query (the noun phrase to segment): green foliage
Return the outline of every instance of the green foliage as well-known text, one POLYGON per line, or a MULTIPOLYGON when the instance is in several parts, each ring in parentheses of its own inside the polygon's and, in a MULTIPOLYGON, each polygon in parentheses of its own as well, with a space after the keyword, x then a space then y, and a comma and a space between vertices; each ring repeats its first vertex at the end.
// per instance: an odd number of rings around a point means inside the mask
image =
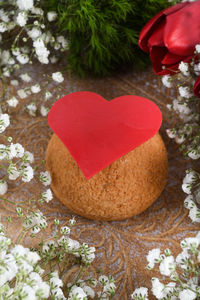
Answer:
POLYGON ((147 21, 155 15, 159 11, 170 5, 167 0, 64 0, 50 0, 45 2, 45 5, 48 10, 56 10, 59 16, 57 24, 59 32, 68 37, 69 41, 70 52, 68 58, 72 70, 82 76, 86 71, 91 71, 97 75, 106 75, 122 66, 130 65, 136 67, 141 66, 146 64, 148 60, 144 53, 138 48, 138 39, 140 31, 147 21))

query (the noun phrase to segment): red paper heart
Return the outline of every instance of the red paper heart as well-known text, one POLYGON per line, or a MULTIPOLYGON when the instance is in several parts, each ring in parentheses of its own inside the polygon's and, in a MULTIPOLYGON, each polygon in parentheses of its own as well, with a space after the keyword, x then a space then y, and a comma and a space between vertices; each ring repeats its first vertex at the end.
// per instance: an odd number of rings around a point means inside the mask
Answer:
POLYGON ((91 92, 76 92, 63 97, 54 104, 49 113, 48 120, 51 128, 68 149, 87 179, 88 179, 119 158, 132 150, 149 139, 156 134, 160 127, 162 122, 162 116, 160 110, 154 103, 147 99, 142 97, 129 95, 116 98, 110 101, 107 101, 99 95, 91 92))

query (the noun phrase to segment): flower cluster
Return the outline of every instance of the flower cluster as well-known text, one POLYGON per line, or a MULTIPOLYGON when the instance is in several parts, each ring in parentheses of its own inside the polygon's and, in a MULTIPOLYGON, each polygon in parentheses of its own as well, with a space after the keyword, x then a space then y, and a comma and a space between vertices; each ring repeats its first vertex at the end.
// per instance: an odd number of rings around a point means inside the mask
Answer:
POLYGON ((110 276, 101 275, 97 280, 93 278, 89 278, 86 282, 82 280, 78 280, 75 286, 68 282, 69 296, 68 300, 80 299, 81 300, 90 299, 94 299, 95 297, 95 290, 93 289, 101 289, 101 290, 97 292, 98 299, 105 300, 109 300, 115 293, 116 287, 114 283, 114 279, 110 276))
POLYGON ((4 34, 16 30, 15 36, 11 45, 11 51, 7 50, 2 53, 2 58, 1 63, 4 67, 3 71, 6 76, 9 76, 10 72, 15 68, 17 63, 24 64, 30 63, 33 57, 37 58, 42 64, 48 64, 49 60, 55 62, 55 56, 51 54, 51 50, 56 50, 65 51, 68 47, 68 41, 61 35, 56 37, 49 29, 49 23, 54 22, 57 17, 57 12, 48 12, 46 15, 41 7, 40 1, 21 1, 8 1, 0 11, 0 24, 1 40, 4 41, 4 34), (20 39, 23 42, 24 46, 19 46, 20 39), (30 45, 30 40, 32 44, 30 45))
MULTIPOLYGON (((162 254, 159 248, 151 250, 147 256, 148 265, 147 268, 152 270, 156 264, 159 266, 159 271, 161 275, 165 277, 165 283, 163 283, 157 278, 152 278, 152 292, 156 299, 171 299, 190 300, 199 299, 200 294, 199 279, 200 247, 200 231, 196 237, 190 237, 183 240, 180 244, 182 252, 178 254, 176 258, 172 255, 170 250, 166 249, 162 254), (167 279, 170 282, 166 283, 167 279)), ((148 291, 144 286, 135 290, 132 295, 132 299, 139 300, 143 300, 148 299, 148 291)))
MULTIPOLYGON (((0 225, 0 255, 1 259, 0 264, 0 297, 3 299, 15 299, 22 298, 26 300, 35 300, 48 299, 50 298, 56 300, 68 300, 83 299, 81 300, 93 299, 96 295, 97 286, 99 291, 97 293, 98 299, 107 300, 114 295, 116 287, 113 278, 110 276, 101 275, 98 280, 92 278, 88 278, 84 280, 80 279, 76 279, 75 282, 67 283, 67 289, 64 288, 64 284, 62 280, 59 276, 59 272, 56 269, 48 274, 45 271, 45 269, 40 267, 41 264, 46 265, 46 259, 47 254, 49 258, 48 261, 52 261, 55 260, 57 248, 55 246, 56 242, 52 240, 42 246, 42 250, 31 250, 19 244, 12 245, 11 239, 7 237, 1 224, 0 225), (55 255, 51 256, 53 247, 55 251, 55 255)), ((64 225, 59 231, 68 235, 70 232, 70 228, 64 225)), ((69 226, 73 226, 74 221, 73 219, 69 221, 69 226)), ((72 250, 68 252, 72 255, 72 250)), ((65 251, 65 257, 68 251, 65 251)), ((74 244, 79 242, 74 241, 74 244)), ((75 252, 73 255, 77 256, 75 252)))
MULTIPOLYGON (((34 95, 39 96, 46 102, 53 95, 47 90, 43 90, 42 96, 41 94, 42 88, 39 82, 33 83, 30 75, 23 71, 19 76, 20 68, 23 70, 24 65, 32 64, 34 59, 39 61, 42 64, 56 63, 62 53, 68 49, 68 42, 64 36, 55 33, 55 22, 57 18, 57 13, 53 11, 45 12, 42 7, 42 1, 13 1, 9 0, 2 5, 0 11, 0 76, 3 86, 3 92, 1 96, 9 108, 15 108, 19 103, 21 99, 27 100, 30 94, 32 99, 34 95), (8 84, 15 87, 17 90, 17 96, 10 95, 7 88, 8 84), (29 84, 24 88, 19 88, 23 82, 29 84), (11 74, 15 74, 17 72, 17 79, 10 78, 11 74), (8 38, 9 43, 6 42, 8 38)), ((33 99, 32 102, 27 103, 26 110, 31 116, 36 116, 37 111, 39 110, 42 116, 47 116, 49 109, 47 105, 42 103, 38 109, 38 105, 33 99)), ((61 83, 64 79, 61 72, 54 72, 51 76, 43 74, 49 83, 52 79, 56 84, 61 83)), ((0 117, 0 130, 7 126, 8 121, 3 113, 2 120, 0 117)), ((48 84, 45 85, 47 88, 48 84)))
MULTIPOLYGON (((200 86, 200 49, 200 45, 197 43, 193 59, 189 63, 181 62, 178 67, 178 72, 175 76, 165 75, 161 78, 165 86, 169 87, 169 88, 178 83, 178 96, 168 108, 176 113, 181 121, 177 123, 175 127, 167 130, 167 133, 170 138, 174 139, 176 143, 180 144, 180 148, 184 155, 193 160, 198 160, 200 157, 200 138, 199 134, 200 130, 200 121, 199 98, 198 90, 200 86)), ((185 207, 189 209, 189 216, 193 222, 200 222, 200 211, 199 206, 200 202, 199 197, 200 193, 199 184, 199 175, 197 171, 193 170, 186 170, 186 175, 183 181, 182 188, 185 193, 188 194, 184 202, 185 207)))
POLYGON ((182 188, 183 190, 187 195, 187 196, 184 201, 184 205, 188 210, 189 208, 189 216, 192 221, 192 222, 196 222, 200 223, 200 210, 199 206, 200 202, 200 174, 197 172, 193 170, 189 169, 190 170, 186 170, 186 175, 183 180, 182 188))
POLYGON ((30 164, 33 163, 34 159, 33 154, 28 151, 26 151, 20 143, 12 143, 12 139, 10 136, 8 139, 8 143, 7 145, 3 144, 0 144, 0 159, 2 166, 2 167, 6 173, 0 180, 0 195, 4 195, 7 191, 8 186, 7 183, 8 180, 12 180, 12 181, 17 179, 20 177, 23 182, 28 182, 32 180, 34 176, 34 171, 30 164))
POLYGON ((0 114, 0 133, 3 133, 5 130, 10 124, 10 118, 8 114, 0 114))
MULTIPOLYGON (((197 78, 198 75, 200 75, 200 59, 199 54, 196 49, 193 59, 188 63, 181 62, 179 65, 179 72, 175 75, 173 77, 169 75, 164 75, 162 78, 162 82, 169 88, 173 86, 173 84, 178 85, 178 95, 171 105, 168 105, 168 109, 174 111, 179 117, 181 121, 176 127, 167 130, 167 133, 170 138, 175 139, 176 143, 181 144, 181 150, 185 152, 183 153, 192 159, 196 160, 196 159, 200 158, 200 140, 199 135, 200 123, 199 99, 196 94, 196 90, 198 85, 199 77, 197 78)), ((196 45, 197 50, 199 45, 196 45)))
MULTIPOLYGON (((73 239, 70 238, 69 235, 71 231, 70 227, 74 226, 70 224, 71 220, 70 219, 69 226, 62 226, 56 235, 56 240, 49 240, 43 243, 42 244, 42 256, 45 261, 52 259, 58 258, 59 260, 65 256, 66 254, 70 254, 80 259, 82 264, 86 266, 89 266, 93 261, 95 257, 95 249, 94 247, 90 247, 85 243, 81 244, 77 241, 73 239)), ((40 221, 42 217, 42 224, 45 222, 44 217, 45 216, 40 216, 40 221)), ((55 225, 59 225, 59 220, 55 220, 55 225)), ((38 213, 37 216, 38 218, 38 213)))
POLYGON ((22 246, 18 244, 11 246, 11 240, 4 233, 2 225, 0 225, 0 255, 1 259, 0 264, 0 295, 2 299, 17 299, 19 296, 24 299, 29 300, 44 299, 48 299, 50 292, 50 286, 49 282, 43 280, 42 276, 44 271, 39 265, 40 257, 38 253, 22 246))

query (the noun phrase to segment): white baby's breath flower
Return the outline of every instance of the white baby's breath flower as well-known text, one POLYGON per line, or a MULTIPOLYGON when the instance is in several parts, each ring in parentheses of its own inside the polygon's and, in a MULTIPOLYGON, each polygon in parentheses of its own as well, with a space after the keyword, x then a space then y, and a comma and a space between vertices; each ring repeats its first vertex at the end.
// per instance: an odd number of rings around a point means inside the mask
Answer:
POLYGON ((0 133, 4 132, 6 128, 10 125, 10 118, 8 114, 0 114, 0 133))
POLYGON ((11 50, 13 55, 16 56, 20 54, 20 48, 18 47, 14 47, 16 48, 12 48, 12 50, 11 50))
MULTIPOLYGON (((56 288, 54 289, 53 290, 52 288, 51 293, 53 297, 53 299, 59 299, 66 300, 66 299, 61 288, 56 288)), ((79 299, 81 298, 74 298, 72 299, 77 299, 81 300, 83 298, 79 299)), ((70 298, 67 299, 70 300, 70 298)), ((85 300, 84 298, 83 300, 85 300)))
POLYGON ((9 65, 14 65, 15 63, 15 61, 13 57, 10 57, 7 62, 9 65))
POLYGON ((17 155, 17 150, 15 146, 15 144, 11 143, 9 147, 8 148, 8 158, 11 159, 15 158, 17 155))
POLYGON ((24 64, 28 63, 29 59, 28 55, 26 54, 21 54, 20 52, 20 54, 16 56, 16 59, 22 64, 24 64))
POLYGON ((172 272, 173 272, 175 268, 174 257, 172 256, 167 256, 169 257, 165 257, 160 264, 159 269, 161 274, 166 276, 170 276, 172 272))
MULTIPOLYGON (((33 43, 34 49, 35 47, 36 54, 38 57, 38 59, 49 61, 48 60, 47 58, 49 54, 50 53, 45 46, 45 45, 42 39, 41 38, 37 38, 33 43)), ((49 62, 44 62, 47 63, 49 62)))
POLYGON ((16 166, 11 164, 8 168, 7 173, 8 171, 9 179, 11 180, 15 180, 19 177, 20 173, 17 169, 16 166))
POLYGON ((16 86, 20 85, 19 84, 18 80, 12 80, 10 81, 11 85, 16 86))
POLYGON ((34 162, 34 157, 32 153, 28 151, 25 151, 24 153, 24 157, 23 158, 25 162, 32 163, 34 162))
POLYGON ((37 15, 42 16, 44 13, 43 9, 39 7, 32 7, 31 9, 31 13, 37 15))
POLYGON ((25 90, 23 89, 19 89, 17 92, 18 96, 22 99, 26 98, 28 96, 25 90))
POLYGON ((58 59, 55 55, 53 56, 51 56, 50 59, 51 63, 53 64, 57 63, 58 59))
POLYGON ((32 80, 30 76, 26 73, 25 73, 23 74, 22 74, 19 76, 23 81, 28 83, 29 82, 32 80))
POLYGON ((145 287, 141 287, 136 289, 135 290, 131 296, 132 299, 140 299, 142 296, 142 299, 147 300, 148 298, 148 289, 145 287))
POLYGON ((189 258, 190 260, 190 256, 188 252, 186 252, 188 251, 184 249, 181 253, 180 252, 176 258, 176 263, 183 269, 187 269, 188 261, 189 258))
POLYGON ((26 256, 27 261, 32 265, 34 265, 41 259, 38 253, 34 251, 29 251, 26 256))
POLYGON ((16 97, 13 96, 11 99, 7 100, 8 105, 11 107, 16 107, 17 106, 19 102, 16 98, 16 97))
POLYGON ((179 102, 179 99, 175 99, 174 101, 173 99, 173 107, 176 112, 180 114, 180 117, 182 117, 182 115, 189 115, 191 112, 191 110, 186 103, 183 104, 179 102))
POLYGON ((146 258, 147 258, 148 264, 149 262, 149 267, 153 268, 156 262, 158 262, 160 257, 160 250, 159 248, 155 248, 155 249, 150 250, 146 258))
POLYGON ((54 72, 56 73, 52 73, 52 79, 55 81, 60 83, 64 81, 64 78, 61 72, 54 72))
POLYGON ((53 197, 52 193, 50 189, 47 189, 46 191, 41 194, 43 200, 48 203, 50 201, 54 198, 53 197))
POLYGON ((54 288, 58 288, 63 286, 63 284, 62 280, 57 277, 51 277, 50 279, 50 283, 53 289, 54 288))
POLYGON ((188 183, 189 184, 195 182, 197 179, 197 175, 195 171, 191 170, 192 171, 189 171, 186 175, 183 180, 183 183, 188 183))
POLYGON ((95 293, 93 289, 89 286, 86 285, 82 287, 83 291, 85 292, 88 297, 93 299, 95 297, 95 293))
POLYGON ((3 73, 4 77, 10 77, 11 73, 9 68, 8 67, 4 67, 3 69, 3 73))
POLYGON ((189 216, 193 223, 194 222, 200 222, 200 209, 198 209, 198 208, 195 204, 189 211, 189 216))
POLYGON ((70 292, 69 297, 71 299, 78 299, 82 300, 87 299, 87 295, 82 288, 77 286, 73 286, 70 292))
POLYGON ((189 195, 185 198, 184 202, 184 206, 189 209, 190 209, 196 205, 194 201, 193 195, 189 195))
POLYGON ((16 5, 17 3, 18 8, 21 10, 30 10, 33 6, 33 0, 25 0, 27 1, 21 0, 17 0, 16 5))
POLYGON ((200 54, 200 44, 197 44, 195 47, 195 48, 198 54, 199 52, 200 54))
POLYGON ((15 28, 16 25, 14 21, 12 21, 8 23, 7 24, 8 31, 9 31, 15 28))
POLYGON ((34 172, 32 167, 29 165, 24 167, 23 168, 21 171, 22 181, 27 182, 31 181, 34 176, 34 172))
POLYGON ((19 158, 22 158, 24 154, 24 149, 22 145, 18 143, 12 145, 14 146, 16 152, 15 156, 19 158))
POLYGON ((67 226, 62 226, 60 230, 61 234, 67 235, 70 234, 70 228, 67 226))
POLYGON ((161 283, 158 278, 152 278, 152 292, 154 296, 158 299, 160 299, 164 298, 165 295, 164 290, 164 284, 161 283))
POLYGON ((8 14, 4 9, 0 9, 0 19, 5 22, 8 23, 10 20, 8 14))
POLYGON ((94 260, 95 256, 95 247, 89 247, 87 244, 83 243, 80 248, 81 256, 82 260, 85 264, 89 264, 94 260))
MULTIPOLYGON (((55 241, 51 240, 47 241, 43 246, 42 249, 43 253, 50 253, 48 252, 52 250, 50 249, 55 249, 57 246, 55 241)), ((56 272, 52 273, 51 272, 51 277, 58 277, 58 273, 57 275, 53 273, 55 273, 56 272)))
POLYGON ((46 217, 44 216, 43 216, 42 212, 38 210, 38 211, 33 213, 28 216, 27 217, 24 222, 24 227, 27 228, 31 228, 31 232, 35 234, 39 232, 41 229, 45 229, 47 225, 46 217))
POLYGON ((171 88, 172 86, 172 80, 171 76, 167 75, 163 75, 165 76, 162 76, 162 81, 163 85, 167 87, 167 88, 171 88))
POLYGON ((54 48, 55 50, 59 50, 61 47, 59 43, 57 42, 54 43, 54 48))
POLYGON ((189 67, 188 63, 182 62, 178 65, 180 66, 178 67, 181 72, 184 76, 189 76, 190 72, 189 71, 189 67))
POLYGON ((45 94, 45 100, 47 100, 51 98, 52 97, 52 93, 48 91, 46 91, 45 94))
POLYGON ((175 141, 177 144, 181 144, 185 141, 185 137, 183 133, 182 135, 180 135, 175 137, 175 141))
POLYGON ((100 284, 104 286, 105 285, 109 283, 109 280, 107 276, 103 275, 99 276, 98 280, 100 284))
POLYGON ((40 175, 39 180, 40 178, 40 181, 44 184, 42 185, 47 186, 51 184, 51 177, 49 172, 47 171, 43 172, 41 172, 40 175))
POLYGON ((58 36, 57 38, 57 42, 59 42, 62 46, 63 49, 68 49, 68 45, 69 47, 68 42, 67 40, 66 40, 64 36, 58 36))
POLYGON ((25 11, 21 11, 23 12, 19 12, 16 19, 17 24, 22 27, 26 25, 27 21, 27 15, 25 11))
POLYGON ((36 85, 31 86, 31 89, 32 93, 38 93, 42 90, 41 89, 39 84, 34 84, 36 85))
POLYGON ((34 116, 36 116, 37 107, 35 103, 31 103, 27 105, 26 108, 29 114, 29 115, 34 116))
POLYGON ((3 33, 8 30, 8 27, 6 23, 5 22, 1 22, 0 25, 0 32, 3 33))
POLYGON ((47 17, 49 22, 55 21, 57 17, 57 13, 55 11, 51 11, 47 13, 47 17))
POLYGON ((18 269, 17 265, 13 256, 11 255, 13 254, 6 254, 4 258, 4 266, 7 266, 1 268, 0 279, 0 286, 2 287, 6 282, 10 281, 16 276, 18 269))
POLYGON ((189 194, 191 194, 191 190, 192 188, 191 184, 185 183, 182 184, 182 189, 184 193, 189 194))
POLYGON ((183 249, 191 249, 189 248, 193 247, 197 248, 199 246, 200 242, 200 240, 198 238, 194 237, 190 237, 188 238, 184 238, 186 239, 182 240, 180 244, 183 249))
POLYGON ((73 218, 69 220, 69 225, 72 226, 76 223, 76 222, 75 218, 73 218))
POLYGON ((31 233, 36 234, 40 232, 41 230, 42 229, 38 226, 36 225, 31 228, 31 233))
POLYGON ((49 284, 48 284, 45 282, 39 282, 38 284, 37 282, 37 287, 36 294, 39 295, 37 294, 41 295, 42 300, 43 299, 45 299, 49 298, 50 294, 50 288, 49 284))
POLYGON ((10 51, 8 50, 3 50, 1 54, 1 59, 0 64, 2 65, 6 65, 10 57, 10 51))
POLYGON ((38 28, 34 27, 29 31, 27 33, 28 35, 31 39, 36 40, 41 34, 41 32, 38 28))
POLYGON ((8 188, 7 183, 6 181, 2 180, 0 180, 0 195, 4 195, 7 191, 8 188))
POLYGON ((200 158, 200 151, 194 150, 192 150, 188 152, 188 156, 192 159, 195 160, 200 158))
POLYGON ((179 299, 184 300, 192 300, 196 299, 197 295, 197 294, 189 289, 186 289, 182 290, 179 294, 179 299))
POLYGON ((171 129, 167 129, 166 132, 169 138, 175 138, 176 136, 176 130, 171 129))
POLYGON ((24 256, 28 253, 29 249, 24 247, 21 245, 18 244, 16 245, 11 249, 11 253, 17 258, 17 257, 24 256))
POLYGON ((6 158, 7 154, 7 148, 4 144, 0 144, 0 160, 4 160, 6 158))
POLYGON ((188 86, 183 86, 185 87, 181 86, 178 88, 180 96, 184 98, 188 98, 192 97, 193 94, 191 93, 188 86))
POLYGON ((35 292, 35 290, 30 286, 26 284, 23 284, 21 291, 22 296, 23 294, 23 299, 28 300, 36 300, 37 298, 35 292))
POLYGON ((47 44, 51 41, 52 35, 50 31, 46 31, 48 32, 44 32, 41 37, 44 43, 47 44))
POLYGON ((48 108, 43 105, 41 105, 40 112, 42 116, 46 117, 48 115, 49 109, 50 108, 48 108))

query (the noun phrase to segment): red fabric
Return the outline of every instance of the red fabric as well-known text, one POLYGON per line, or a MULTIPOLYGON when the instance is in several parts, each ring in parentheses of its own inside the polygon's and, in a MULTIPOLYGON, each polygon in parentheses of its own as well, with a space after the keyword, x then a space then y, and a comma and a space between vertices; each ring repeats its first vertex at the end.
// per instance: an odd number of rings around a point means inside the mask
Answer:
POLYGON ((162 122, 162 116, 158 107, 152 102, 146 98, 135 96, 124 96, 108 101, 99 95, 91 92, 77 92, 68 95, 57 101, 50 110, 48 118, 49 124, 52 129, 71 153, 87 179, 88 179, 119 158, 132 150, 149 139, 156 134, 160 127, 162 122))
POLYGON ((154 72, 159 75, 170 74, 176 74, 171 70, 178 70, 178 66, 181 61, 189 61, 193 55, 195 49, 195 45, 200 42, 200 0, 193 2, 188 2, 180 3, 166 9, 159 13, 145 25, 140 34, 139 41, 139 45, 143 51, 150 52, 154 72), (159 50, 161 54, 158 54, 159 50), (156 57, 155 53, 157 54, 157 58, 156 57))

